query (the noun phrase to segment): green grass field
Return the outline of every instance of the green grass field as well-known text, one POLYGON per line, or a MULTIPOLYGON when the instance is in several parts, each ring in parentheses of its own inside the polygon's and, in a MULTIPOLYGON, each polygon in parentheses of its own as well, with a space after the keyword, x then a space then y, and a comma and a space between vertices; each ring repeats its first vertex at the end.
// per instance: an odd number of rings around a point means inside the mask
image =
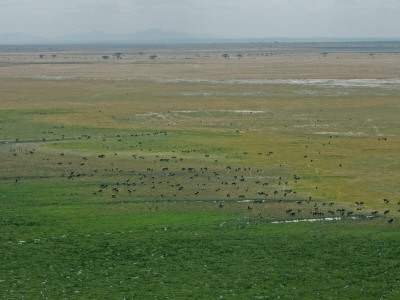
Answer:
POLYGON ((173 55, 166 51, 158 61, 147 61, 142 57, 136 62, 103 62, 89 57, 86 51, 79 52, 76 64, 63 65, 37 61, 37 52, 23 54, 28 63, 8 54, 12 62, 0 62, 0 190, 0 299, 399 299, 400 230, 400 128, 399 75, 389 68, 397 56, 378 57, 370 65, 377 69, 387 67, 388 73, 364 73, 369 56, 353 52, 321 61, 313 51, 288 57, 285 51, 276 53, 276 58, 262 57, 225 61, 215 49, 206 56, 183 63, 186 52, 178 50, 173 55), (331 66, 338 81, 316 81, 311 79, 328 78, 324 65, 331 66), (347 63, 354 60, 354 76, 348 77, 347 63), (312 68, 304 62, 304 54, 313 59, 312 68))

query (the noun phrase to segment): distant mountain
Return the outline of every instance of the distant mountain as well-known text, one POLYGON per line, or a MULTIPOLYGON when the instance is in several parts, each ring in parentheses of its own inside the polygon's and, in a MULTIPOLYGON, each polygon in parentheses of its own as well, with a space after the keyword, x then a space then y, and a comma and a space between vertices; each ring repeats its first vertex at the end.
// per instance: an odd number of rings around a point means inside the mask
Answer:
POLYGON ((149 29, 149 30, 138 32, 135 33, 130 36, 131 39, 137 41, 179 41, 190 40, 207 39, 211 39, 211 37, 209 36, 198 36, 183 32, 165 31, 166 30, 154 29, 149 29))
POLYGON ((231 39, 216 38, 205 35, 195 35, 183 32, 168 31, 159 29, 151 29, 129 34, 111 34, 100 31, 96 31, 79 34, 58 36, 49 38, 18 33, 10 33, 0 34, 0 45, 41 45, 80 44, 176 44, 191 43, 195 44, 204 43, 233 43, 284 42, 346 42, 385 41, 399 41, 400 39, 380 38, 287 38, 283 37, 267 38, 229 38, 231 39))
POLYGON ((81 44, 106 43, 113 42, 114 38, 114 36, 105 33, 101 31, 92 31, 92 32, 70 35, 64 35, 51 38, 52 42, 56 44, 81 44))
POLYGON ((3 34, 0 34, 0 45, 11 45, 30 44, 44 44, 48 41, 47 40, 46 38, 20 33, 7 33, 3 34))
POLYGON ((158 29, 149 29, 149 30, 128 34, 111 34, 100 31, 95 31, 86 33, 71 35, 65 35, 48 38, 34 36, 18 33, 8 33, 0 35, 0 45, 10 45, 33 44, 114 44, 118 43, 137 44, 147 44, 188 43, 209 40, 213 38, 203 35, 204 36, 193 35, 188 33, 182 32, 167 31, 158 29))

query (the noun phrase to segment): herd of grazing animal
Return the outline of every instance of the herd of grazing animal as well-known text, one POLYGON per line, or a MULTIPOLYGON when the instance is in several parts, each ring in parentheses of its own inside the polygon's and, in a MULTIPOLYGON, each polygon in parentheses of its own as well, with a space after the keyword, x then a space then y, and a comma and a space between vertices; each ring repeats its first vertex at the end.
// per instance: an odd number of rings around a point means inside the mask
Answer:
MULTIPOLYGON (((181 150, 179 156, 174 150, 172 155, 160 154, 143 151, 144 143, 139 141, 129 147, 141 152, 132 154, 130 162, 114 160, 119 154, 101 153, 83 156, 67 155, 63 152, 59 153, 59 159, 55 162, 48 159, 46 163, 55 165, 57 170, 61 173, 61 178, 71 181, 85 179, 89 176, 92 183, 98 182, 97 187, 92 193, 93 197, 100 197, 114 201, 126 202, 131 201, 187 201, 216 201, 220 209, 226 208, 230 202, 251 202, 255 205, 247 205, 247 213, 258 215, 259 220, 263 217, 258 204, 265 206, 272 202, 282 203, 282 210, 289 218, 334 216, 349 217, 355 215, 388 216, 387 223, 394 223, 390 209, 386 209, 382 212, 370 211, 364 207, 364 202, 355 202, 355 206, 343 205, 310 200, 313 198, 302 194, 298 194, 291 188, 291 184, 302 179, 296 174, 289 175, 285 174, 271 176, 268 171, 252 166, 241 166, 223 165, 209 153, 205 153, 200 149, 187 149, 181 150), (200 160, 197 158, 193 159, 193 154, 204 157, 200 160), (81 162, 75 161, 78 156, 81 162), (286 208, 291 205, 298 207, 286 208), (200 161, 204 164, 199 166, 200 161)), ((9 149, 16 160, 19 153, 27 155, 33 155, 38 152, 34 149, 9 149)), ((145 136, 167 135, 167 132, 156 132, 145 136)), ((393 203, 384 197, 383 203, 389 206, 393 203)), ((122 142, 123 136, 117 135, 117 141, 122 142)), ((266 155, 270 157, 274 153, 267 150, 266 155)), ((143 135, 131 135, 131 137, 139 137, 143 135)), ((247 156, 249 150, 241 154, 247 156)), ((14 178, 17 183, 21 178, 14 178)), ((261 151, 256 155, 264 155, 261 151)))

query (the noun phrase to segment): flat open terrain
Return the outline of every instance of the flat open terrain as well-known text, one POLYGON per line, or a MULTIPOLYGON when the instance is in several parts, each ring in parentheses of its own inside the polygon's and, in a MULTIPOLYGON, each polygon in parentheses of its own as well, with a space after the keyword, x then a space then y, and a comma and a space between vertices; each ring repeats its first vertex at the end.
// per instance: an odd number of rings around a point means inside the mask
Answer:
POLYGON ((175 46, 0 46, 0 261, 0 298, 9 299, 294 299, 399 299, 400 259, 400 43, 330 43, 274 44, 185 45, 175 46))

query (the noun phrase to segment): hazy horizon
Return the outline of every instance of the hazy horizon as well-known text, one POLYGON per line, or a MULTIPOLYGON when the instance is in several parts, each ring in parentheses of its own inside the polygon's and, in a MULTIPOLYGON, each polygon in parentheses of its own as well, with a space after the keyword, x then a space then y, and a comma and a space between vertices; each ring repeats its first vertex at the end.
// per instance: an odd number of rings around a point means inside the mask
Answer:
POLYGON ((83 34, 90 32, 99 31, 114 35, 125 35, 157 28, 167 31, 182 32, 195 36, 204 36, 217 39, 270 38, 276 37, 297 38, 369 38, 373 37, 390 38, 399 38, 400 18, 400 1, 389 0, 385 1, 377 0, 306 0, 302 1, 286 0, 206 0, 199 2, 184 0, 112 0, 11 0, 2 0, 0 15, 0 34, 19 33, 48 38, 59 36, 83 34))

